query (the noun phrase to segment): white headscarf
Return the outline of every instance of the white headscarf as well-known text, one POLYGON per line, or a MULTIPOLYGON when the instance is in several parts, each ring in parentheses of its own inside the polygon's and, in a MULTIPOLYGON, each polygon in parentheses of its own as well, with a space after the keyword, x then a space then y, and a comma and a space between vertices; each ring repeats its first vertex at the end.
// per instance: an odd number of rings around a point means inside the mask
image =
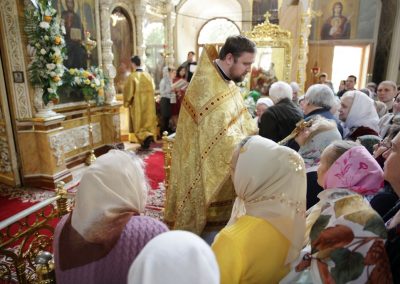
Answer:
POLYGON ((353 97, 353 102, 345 122, 344 123, 344 138, 348 137, 351 132, 356 128, 363 126, 371 129, 378 133, 379 133, 379 127, 378 125, 379 121, 379 117, 376 110, 373 100, 364 93, 355 89, 354 91, 347 91, 342 97, 342 99, 346 97, 353 97))
POLYGON ((97 243, 101 243, 113 238, 120 236, 121 230, 125 225, 126 220, 135 213, 140 213, 144 211, 147 197, 148 184, 144 173, 143 164, 141 160, 133 154, 118 150, 110 150, 109 152, 97 158, 93 164, 89 167, 83 175, 79 185, 74 209, 72 214, 71 225, 86 241, 97 243))
POLYGON ((218 265, 215 256, 210 247, 206 242, 196 235, 192 233, 184 231, 170 231, 159 235, 152 239, 144 248, 132 264, 128 274, 128 284, 184 284, 188 283, 195 284, 220 284, 220 277, 218 265))
POLYGON ((270 107, 274 105, 273 101, 270 98, 266 97, 262 97, 258 99, 256 105, 263 104, 264 104, 268 107, 270 107))
POLYGON ((262 218, 270 223, 290 241, 291 245, 286 260, 287 264, 296 258, 301 250, 304 239, 305 232, 306 188, 306 174, 304 162, 298 153, 287 147, 279 145, 271 140, 258 136, 253 136, 241 147, 234 170, 233 177, 232 175, 235 191, 237 196, 228 225, 233 224, 240 216, 247 215, 262 218))

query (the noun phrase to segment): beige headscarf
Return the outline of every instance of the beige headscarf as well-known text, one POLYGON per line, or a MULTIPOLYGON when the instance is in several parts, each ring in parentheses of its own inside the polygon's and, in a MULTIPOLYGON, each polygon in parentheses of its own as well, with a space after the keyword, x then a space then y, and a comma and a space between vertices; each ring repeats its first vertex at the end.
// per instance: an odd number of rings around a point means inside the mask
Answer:
POLYGON ((258 136, 253 136, 240 148, 235 165, 235 156, 233 162, 234 172, 232 177, 236 194, 237 194, 232 213, 228 225, 233 224, 240 216, 247 215, 262 218, 269 222, 289 240, 291 244, 285 263, 289 263, 297 257, 302 247, 304 239, 305 228, 306 190, 306 174, 304 162, 298 153, 289 148, 280 145, 268 139, 258 136))
POLYGON ((135 213, 143 213, 146 203, 148 186, 143 169, 142 161, 138 158, 126 152, 118 150, 111 150, 106 154, 99 157, 87 170, 82 177, 77 193, 75 206, 72 216, 71 223, 73 228, 87 241, 95 243, 101 243, 116 238, 118 239, 122 230, 131 216, 135 213))
POLYGON ((95 261, 107 255, 112 249, 120 237, 122 232, 132 216, 143 212, 146 204, 148 185, 144 172, 143 162, 135 154, 117 150, 112 150, 98 158, 86 171, 82 176, 75 202, 75 208, 66 221, 62 229, 59 240, 59 265, 61 270, 72 269, 95 261))

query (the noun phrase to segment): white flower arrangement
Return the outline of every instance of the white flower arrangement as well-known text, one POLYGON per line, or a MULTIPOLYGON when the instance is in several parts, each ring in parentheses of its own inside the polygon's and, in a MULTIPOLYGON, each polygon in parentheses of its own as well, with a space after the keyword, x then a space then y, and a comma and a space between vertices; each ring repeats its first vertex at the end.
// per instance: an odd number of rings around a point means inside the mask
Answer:
POLYGON ((95 67, 93 67, 88 70, 72 68, 68 70, 66 78, 70 81, 70 84, 81 88, 85 98, 88 102, 89 100, 98 99, 99 92, 102 90, 106 83, 102 69, 95 67))
POLYGON ((52 6, 52 1, 46 0, 39 0, 37 4, 37 8, 31 4, 25 8, 25 31, 27 35, 29 44, 28 49, 32 60, 29 65, 29 78, 32 85, 43 89, 43 100, 46 105, 51 101, 57 103, 59 99, 57 92, 58 87, 64 83, 62 79, 64 72, 64 68, 63 61, 65 57, 65 39, 64 41, 65 28, 57 17, 57 12, 52 6))

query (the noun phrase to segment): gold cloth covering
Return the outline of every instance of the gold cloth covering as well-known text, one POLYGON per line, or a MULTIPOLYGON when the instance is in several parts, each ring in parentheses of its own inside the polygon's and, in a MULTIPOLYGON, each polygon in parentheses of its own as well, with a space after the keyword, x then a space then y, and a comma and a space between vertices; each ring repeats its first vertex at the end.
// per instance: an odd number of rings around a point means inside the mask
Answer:
POLYGON ((202 232, 206 224, 225 225, 229 219, 235 195, 230 177, 230 164, 235 147, 245 137, 256 133, 256 126, 245 106, 238 87, 231 81, 225 81, 217 69, 213 62, 218 56, 215 46, 206 46, 200 58, 198 67, 185 95, 180 113, 172 155, 170 185, 167 195, 165 211, 165 222, 174 229, 188 230, 198 234, 202 232))
POLYGON ((129 141, 142 144, 143 141, 149 136, 156 138, 157 123, 154 94, 154 84, 151 76, 146 72, 136 72, 131 73, 126 82, 124 88, 123 96, 124 100, 124 106, 129 108, 129 141))

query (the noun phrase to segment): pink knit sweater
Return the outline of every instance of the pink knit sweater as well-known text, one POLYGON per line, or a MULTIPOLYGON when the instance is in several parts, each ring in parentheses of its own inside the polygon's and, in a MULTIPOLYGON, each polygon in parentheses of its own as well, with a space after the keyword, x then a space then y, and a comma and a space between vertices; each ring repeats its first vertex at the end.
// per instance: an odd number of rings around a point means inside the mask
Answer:
POLYGON ((152 218, 144 216, 135 216, 130 219, 122 233, 120 238, 114 248, 104 258, 86 265, 63 271, 59 270, 59 257, 58 253, 59 243, 58 243, 60 234, 69 215, 62 218, 56 228, 54 236, 54 251, 56 271, 56 280, 58 284, 71 283, 83 283, 87 284, 94 283, 98 284, 103 283, 107 284, 116 283, 127 283, 127 276, 129 268, 133 261, 147 243, 154 237, 169 230, 166 225, 152 218))

